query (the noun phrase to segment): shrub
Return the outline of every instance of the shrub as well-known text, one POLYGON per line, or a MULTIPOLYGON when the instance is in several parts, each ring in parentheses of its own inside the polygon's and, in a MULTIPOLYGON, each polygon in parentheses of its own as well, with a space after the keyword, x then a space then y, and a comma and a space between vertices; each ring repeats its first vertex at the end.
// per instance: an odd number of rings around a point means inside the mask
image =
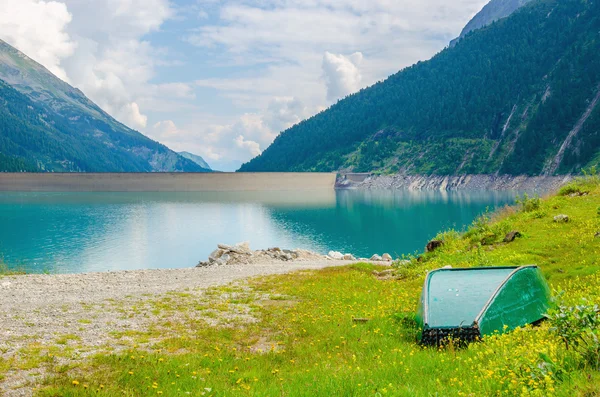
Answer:
POLYGON ((541 205, 541 200, 539 196, 529 197, 528 193, 524 193, 523 196, 516 196, 516 202, 520 207, 523 212, 531 212, 539 210, 541 205))
POLYGON ((565 196, 573 194, 580 194, 578 195, 589 193, 600 184, 600 176, 597 171, 596 167, 591 167, 590 169, 581 171, 583 175, 576 178, 571 182, 563 187, 559 190, 558 195, 565 196))
POLYGON ((502 240, 505 236, 511 230, 511 226, 509 222, 505 220, 501 221, 493 222, 488 214, 484 214, 476 219, 472 224, 470 228, 465 232, 464 237, 468 239, 473 244, 490 245, 502 240))
POLYGON ((575 306, 559 305, 548 313, 547 317, 550 321, 553 331, 562 338, 567 349, 571 349, 577 352, 581 357, 585 365, 588 365, 595 369, 600 369, 600 306, 590 304, 585 300, 580 304, 575 306))

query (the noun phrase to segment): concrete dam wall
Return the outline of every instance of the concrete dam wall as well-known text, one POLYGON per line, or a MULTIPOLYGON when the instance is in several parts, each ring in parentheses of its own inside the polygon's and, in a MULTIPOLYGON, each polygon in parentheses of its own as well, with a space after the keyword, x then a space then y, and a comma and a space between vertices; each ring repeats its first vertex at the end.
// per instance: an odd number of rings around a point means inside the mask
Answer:
POLYGON ((185 192, 220 191, 281 191, 334 189, 336 178, 336 173, 0 173, 0 191, 78 192, 185 192))

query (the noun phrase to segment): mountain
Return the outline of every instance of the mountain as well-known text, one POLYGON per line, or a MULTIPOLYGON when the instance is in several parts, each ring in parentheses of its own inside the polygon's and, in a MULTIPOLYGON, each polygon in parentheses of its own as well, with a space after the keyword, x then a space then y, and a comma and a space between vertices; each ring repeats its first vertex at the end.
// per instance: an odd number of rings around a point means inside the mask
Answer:
POLYGON ((466 36, 468 33, 486 26, 498 20, 509 16, 519 8, 532 1, 533 0, 493 0, 484 6, 482 10, 473 17, 463 29, 459 37, 451 42, 450 45, 455 46, 456 42, 466 36))
POLYGON ((209 172, 192 161, 180 156, 166 147, 131 129, 115 120, 86 97, 82 92, 59 79, 42 66, 0 39, 0 171, 50 171, 73 172, 162 172, 170 171, 193 172, 209 172))
POLYGON ((332 171, 340 169, 359 172, 402 172, 413 174, 461 175, 474 173, 520 175, 572 173, 600 162, 600 14, 600 0, 535 0, 510 16, 469 34, 452 48, 445 49, 428 61, 418 63, 333 105, 328 109, 280 134, 262 154, 242 166, 240 171, 332 171))
POLYGON ((210 166, 201 156, 197 155, 187 152, 178 152, 179 155, 183 157, 192 161, 197 164, 201 167, 208 170, 213 170, 210 166))

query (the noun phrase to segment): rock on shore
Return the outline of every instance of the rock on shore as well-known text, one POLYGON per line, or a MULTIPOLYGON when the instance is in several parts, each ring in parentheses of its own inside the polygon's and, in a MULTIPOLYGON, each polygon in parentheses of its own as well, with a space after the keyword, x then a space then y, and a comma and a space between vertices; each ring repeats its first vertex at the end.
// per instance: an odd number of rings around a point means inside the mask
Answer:
MULTIPOLYGON (((202 261, 198 263, 197 267, 230 265, 266 263, 296 261, 316 261, 320 260, 343 261, 355 262, 359 260, 354 255, 335 251, 331 251, 326 255, 322 255, 311 251, 300 249, 291 250, 283 249, 277 247, 253 251, 250 247, 248 242, 243 242, 232 246, 224 244, 218 244, 218 247, 211 253, 206 261, 202 261)), ((382 256, 375 254, 370 259, 360 258, 361 261, 391 263, 392 257, 387 253, 382 256)))
POLYGON ((540 176, 534 177, 524 176, 492 175, 430 176, 401 174, 389 175, 363 175, 359 178, 349 177, 353 174, 339 176, 336 187, 340 189, 397 189, 420 190, 458 190, 462 189, 479 190, 534 190, 553 191, 571 180, 572 176, 540 176))

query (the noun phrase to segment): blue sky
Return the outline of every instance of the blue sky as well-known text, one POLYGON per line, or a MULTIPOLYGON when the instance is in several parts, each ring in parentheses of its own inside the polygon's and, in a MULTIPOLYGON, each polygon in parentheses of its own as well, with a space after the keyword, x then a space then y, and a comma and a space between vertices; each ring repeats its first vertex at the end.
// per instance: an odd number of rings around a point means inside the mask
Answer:
POLYGON ((78 88, 118 120, 178 151, 189 151, 202 156, 216 169, 232 171, 264 150, 281 131, 329 106, 339 99, 376 82, 417 61, 427 59, 443 48, 484 5, 485 0, 294 0, 0 0, 0 37, 44 65, 57 75, 78 88))

